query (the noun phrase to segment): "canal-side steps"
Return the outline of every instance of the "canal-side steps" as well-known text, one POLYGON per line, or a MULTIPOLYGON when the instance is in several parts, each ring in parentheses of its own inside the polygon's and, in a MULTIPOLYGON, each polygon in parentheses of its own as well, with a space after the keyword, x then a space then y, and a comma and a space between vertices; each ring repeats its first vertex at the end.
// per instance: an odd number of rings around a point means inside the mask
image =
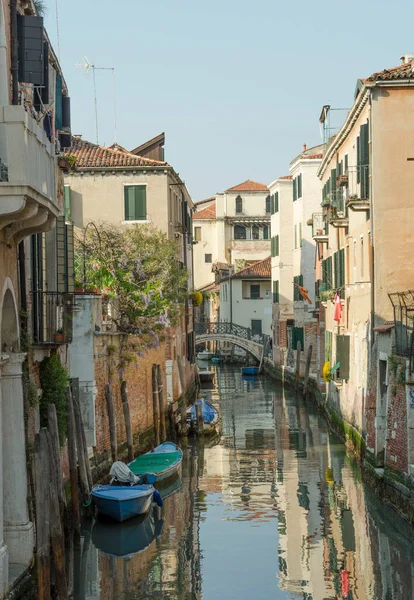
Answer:
MULTIPOLYGON (((312 400, 324 415, 330 428, 345 444, 348 453, 355 462, 355 466, 360 467, 363 480, 371 487, 382 501, 390 505, 412 524, 414 523, 414 486, 409 477, 403 473, 397 471, 388 466, 384 468, 376 468, 371 453, 367 451, 365 440, 359 431, 350 424, 343 420, 341 416, 327 404, 326 394, 321 391, 315 379, 310 377, 308 381, 306 398, 312 400)), ((264 371, 270 378, 280 382, 290 389, 297 389, 299 393, 303 393, 304 378, 300 377, 297 385, 295 374, 274 365, 271 360, 265 359, 264 371)))

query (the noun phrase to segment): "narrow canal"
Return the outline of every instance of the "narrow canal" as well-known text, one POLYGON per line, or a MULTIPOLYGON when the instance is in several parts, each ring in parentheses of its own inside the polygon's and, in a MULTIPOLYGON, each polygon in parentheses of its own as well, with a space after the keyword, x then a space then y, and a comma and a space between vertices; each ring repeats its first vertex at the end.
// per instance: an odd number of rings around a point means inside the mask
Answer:
POLYGON ((361 600, 407 600, 414 597, 414 553, 413 530, 389 508, 380 504, 373 493, 362 484, 359 471, 346 455, 343 444, 328 432, 325 422, 312 407, 271 381, 262 378, 249 381, 242 378, 239 368, 219 367, 216 388, 204 393, 220 410, 224 422, 221 439, 190 444, 185 452, 182 479, 173 482, 162 511, 151 515, 138 526, 134 523, 111 526, 95 523, 84 535, 81 554, 75 562, 75 588, 71 596, 76 600, 204 599, 249 600, 283 599, 322 600, 334 599, 361 600))

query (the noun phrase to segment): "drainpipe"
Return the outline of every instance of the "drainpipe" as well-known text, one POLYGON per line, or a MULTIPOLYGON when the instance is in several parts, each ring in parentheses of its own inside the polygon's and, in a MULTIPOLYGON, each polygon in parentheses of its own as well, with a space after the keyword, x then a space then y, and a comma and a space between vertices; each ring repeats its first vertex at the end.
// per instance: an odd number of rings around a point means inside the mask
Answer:
POLYGON ((233 321, 233 311, 232 284, 232 280, 233 268, 234 267, 230 266, 229 270, 229 274, 230 294, 230 321, 232 327, 233 321))
POLYGON ((17 106, 18 102, 18 50, 17 27, 17 0, 10 0, 10 17, 11 39, 11 63, 12 85, 12 104, 17 106))
POLYGON ((375 309, 375 273, 374 269, 375 265, 374 246, 374 230, 373 189, 372 183, 373 179, 373 151, 372 153, 373 145, 373 139, 372 135, 373 129, 372 93, 370 90, 368 92, 369 96, 368 100, 369 104, 369 138, 370 142, 369 149, 369 155, 370 175, 369 180, 370 210, 371 234, 370 232, 371 237, 370 244, 371 248, 370 257, 370 269, 371 291, 371 349, 374 345, 375 309))

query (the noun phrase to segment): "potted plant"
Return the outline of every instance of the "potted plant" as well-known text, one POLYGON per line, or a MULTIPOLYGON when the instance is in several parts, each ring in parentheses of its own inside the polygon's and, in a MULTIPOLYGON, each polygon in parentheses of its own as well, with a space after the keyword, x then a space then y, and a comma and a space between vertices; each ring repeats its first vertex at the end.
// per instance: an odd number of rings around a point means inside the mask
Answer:
POLYGON ((54 335, 54 342, 57 343, 63 343, 64 341, 64 336, 63 329, 61 328, 57 330, 54 335))

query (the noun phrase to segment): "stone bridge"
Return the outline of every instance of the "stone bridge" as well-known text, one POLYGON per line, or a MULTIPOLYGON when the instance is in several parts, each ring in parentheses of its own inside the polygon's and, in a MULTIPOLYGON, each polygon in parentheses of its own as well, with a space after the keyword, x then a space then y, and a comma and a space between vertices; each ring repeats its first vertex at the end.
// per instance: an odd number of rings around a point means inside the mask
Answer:
POLYGON ((264 354, 269 347, 268 342, 270 338, 264 334, 252 334, 251 329, 233 323, 219 322, 200 322, 196 324, 196 333, 195 340, 196 344, 213 341, 219 341, 233 344, 241 348, 246 351, 259 361, 262 361, 264 354))

